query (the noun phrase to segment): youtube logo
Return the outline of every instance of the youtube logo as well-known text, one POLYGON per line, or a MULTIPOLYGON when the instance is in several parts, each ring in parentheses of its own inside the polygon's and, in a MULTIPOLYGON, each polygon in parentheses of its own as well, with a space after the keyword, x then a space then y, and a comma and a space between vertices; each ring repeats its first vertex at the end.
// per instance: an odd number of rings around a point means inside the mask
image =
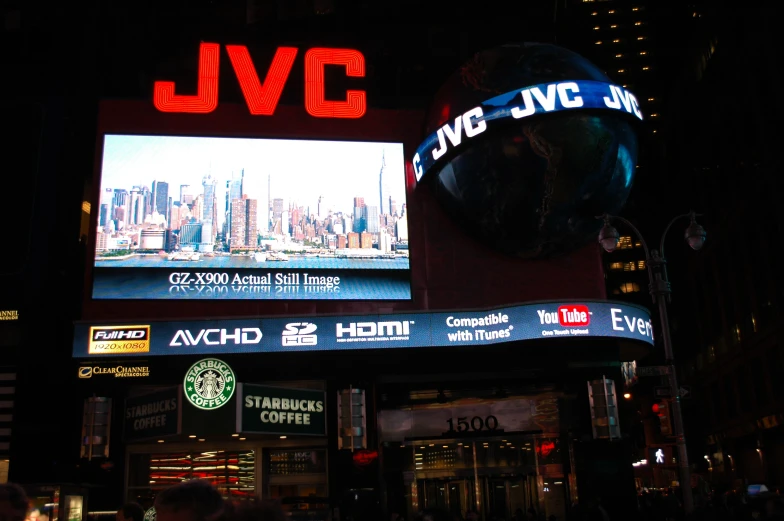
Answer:
POLYGON ((585 305, 567 305, 558 307, 558 321, 561 326, 566 327, 584 327, 590 325, 590 313, 589 308, 585 305))

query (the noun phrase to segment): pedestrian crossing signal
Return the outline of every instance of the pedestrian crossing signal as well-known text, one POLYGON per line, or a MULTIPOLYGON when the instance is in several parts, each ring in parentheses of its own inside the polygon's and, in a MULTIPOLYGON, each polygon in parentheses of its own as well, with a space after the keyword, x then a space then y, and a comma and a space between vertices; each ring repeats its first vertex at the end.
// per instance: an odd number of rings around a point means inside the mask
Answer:
POLYGON ((662 400, 658 400, 653 403, 652 408, 653 413, 658 417, 661 434, 665 436, 672 436, 672 431, 670 409, 666 401, 662 400))

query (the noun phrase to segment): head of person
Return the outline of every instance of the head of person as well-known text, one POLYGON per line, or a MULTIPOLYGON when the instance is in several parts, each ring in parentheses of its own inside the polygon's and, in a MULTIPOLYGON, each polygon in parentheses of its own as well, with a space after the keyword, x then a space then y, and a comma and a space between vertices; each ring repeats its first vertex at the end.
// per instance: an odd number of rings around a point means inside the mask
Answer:
POLYGON ((451 521, 451 515, 446 511, 442 509, 434 508, 430 508, 424 510, 419 517, 418 521, 451 521))
POLYGON ((144 515, 144 510, 142 506, 134 502, 123 504, 116 514, 116 521, 143 521, 144 515))
POLYGON ((286 516, 282 508, 278 502, 257 498, 236 502, 228 509, 226 509, 225 514, 222 516, 221 521, 286 521, 286 516))
POLYGON ((190 480, 164 490, 155 498, 156 521, 217 521, 224 513, 225 504, 221 495, 209 482, 201 480, 190 480))
POLYGON ((9 483, 0 485, 0 521, 24 521, 26 517, 29 506, 29 502, 25 492, 22 488, 15 484, 9 483))

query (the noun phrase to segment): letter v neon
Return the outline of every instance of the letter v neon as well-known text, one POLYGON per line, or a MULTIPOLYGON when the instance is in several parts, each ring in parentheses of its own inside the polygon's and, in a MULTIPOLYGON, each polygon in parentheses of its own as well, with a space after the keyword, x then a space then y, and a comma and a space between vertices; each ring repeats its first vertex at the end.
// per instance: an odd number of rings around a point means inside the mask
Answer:
POLYGON ((298 48, 282 47, 278 48, 265 78, 264 83, 260 83, 259 76, 249 54, 247 47, 242 45, 227 45, 226 48, 233 68, 238 80, 251 115, 264 115, 269 116, 274 114, 276 108, 298 52, 298 48))
POLYGON ((199 334, 194 338, 190 330, 186 330, 185 332, 188 340, 192 343, 188 344, 194 346, 199 343, 203 336, 205 336, 205 330, 200 330, 199 334))
POLYGON ((458 146, 461 142, 462 132, 462 116, 458 116, 455 120, 455 125, 454 130, 449 126, 448 122, 442 127, 446 136, 454 146, 458 146))

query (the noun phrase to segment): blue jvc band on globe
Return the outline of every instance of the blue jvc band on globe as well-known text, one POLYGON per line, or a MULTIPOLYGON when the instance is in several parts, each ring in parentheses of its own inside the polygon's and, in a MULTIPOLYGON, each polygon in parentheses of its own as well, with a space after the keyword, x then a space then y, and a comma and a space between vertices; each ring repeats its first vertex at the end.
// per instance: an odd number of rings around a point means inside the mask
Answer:
POLYGON ((448 153, 486 131, 489 124, 496 125, 500 120, 506 123, 510 120, 521 119, 540 114, 579 109, 588 110, 596 109, 617 111, 631 115, 642 121, 643 116, 636 98, 631 92, 620 86, 608 83, 595 81, 565 81, 531 86, 509 92, 490 99, 450 121, 426 138, 418 148, 412 160, 417 182, 443 157, 449 157, 448 153))

